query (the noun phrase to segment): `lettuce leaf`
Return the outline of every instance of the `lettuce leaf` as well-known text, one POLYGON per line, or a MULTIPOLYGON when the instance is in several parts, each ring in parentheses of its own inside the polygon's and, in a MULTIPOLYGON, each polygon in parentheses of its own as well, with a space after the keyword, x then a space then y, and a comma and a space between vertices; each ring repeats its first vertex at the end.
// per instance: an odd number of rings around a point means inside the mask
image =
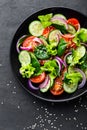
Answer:
POLYGON ((39 15, 38 18, 41 22, 44 28, 45 28, 51 25, 53 23, 49 20, 52 18, 53 14, 51 13, 49 14, 43 15, 39 15))
POLYGON ((57 77, 59 74, 59 68, 55 60, 50 60, 48 61, 44 64, 45 65, 40 68, 44 71, 45 71, 50 74, 51 77, 53 77, 53 79, 57 77))
POLYGON ((78 84, 79 80, 80 82, 82 78, 82 76, 80 72, 74 72, 74 71, 71 73, 66 73, 65 75, 64 82, 68 84, 74 84, 72 83, 78 84))
POLYGON ((23 78, 29 78, 34 74, 35 68, 31 65, 33 64, 29 64, 27 65, 21 66, 20 70, 19 70, 23 78))

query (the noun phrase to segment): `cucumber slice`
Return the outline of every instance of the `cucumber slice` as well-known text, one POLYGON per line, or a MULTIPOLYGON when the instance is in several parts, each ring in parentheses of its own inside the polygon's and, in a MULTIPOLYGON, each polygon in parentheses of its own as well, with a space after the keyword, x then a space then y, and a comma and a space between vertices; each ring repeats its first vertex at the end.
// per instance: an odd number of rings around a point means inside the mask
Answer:
POLYGON ((85 54, 86 52, 86 48, 83 46, 79 46, 76 50, 78 54, 78 56, 79 54, 81 59, 85 54))
POLYGON ((54 83, 54 79, 50 76, 49 75, 50 79, 50 89, 52 87, 54 83))
POLYGON ((68 32, 72 34, 75 34, 76 32, 76 31, 75 27, 69 24, 68 27, 68 32))
POLYGON ((50 87, 50 82, 51 84, 50 80, 50 78, 45 88, 41 88, 40 91, 44 93, 48 91, 50 87))
POLYGON ((52 44, 56 47, 58 44, 59 40, 57 35, 60 34, 60 31, 56 29, 56 30, 51 31, 48 38, 50 44, 52 44))
POLYGON ((42 42, 46 47, 48 44, 44 37, 42 36, 40 36, 40 38, 42 42))
POLYGON ((44 29, 40 21, 34 21, 30 23, 29 26, 29 32, 34 36, 41 36, 43 32, 43 28, 44 29))
POLYGON ((23 65, 21 66, 26 65, 30 64, 31 60, 29 53, 30 52, 28 52, 24 50, 20 52, 18 57, 19 61, 19 62, 23 65))
POLYGON ((68 84, 64 83, 63 85, 64 91, 68 93, 72 93, 76 91, 78 87, 78 85, 76 83, 72 84, 68 84))
POLYGON ((62 18, 66 20, 66 17, 64 15, 60 14, 56 14, 52 17, 58 16, 56 17, 62 18))

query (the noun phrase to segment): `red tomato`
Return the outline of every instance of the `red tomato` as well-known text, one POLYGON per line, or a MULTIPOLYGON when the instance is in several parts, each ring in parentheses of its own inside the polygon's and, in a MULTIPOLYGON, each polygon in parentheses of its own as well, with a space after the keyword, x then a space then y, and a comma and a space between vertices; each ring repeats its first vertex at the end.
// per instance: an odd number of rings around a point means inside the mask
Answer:
POLYGON ((72 42, 68 44, 67 45, 67 49, 71 49, 72 48, 76 49, 77 48, 76 43, 72 42))
POLYGON ((65 34, 61 36, 63 37, 62 38, 67 42, 71 41, 73 39, 72 34, 65 34))
POLYGON ((35 36, 30 36, 26 38, 23 42, 22 46, 25 47, 31 47, 31 49, 29 50, 34 51, 35 47, 39 44, 38 42, 34 41, 35 36))
POLYGON ((59 95, 61 95, 64 91, 63 87, 61 86, 63 85, 62 78, 59 77, 55 79, 54 85, 50 90, 51 93, 56 96, 59 95))
POLYGON ((62 78, 63 81, 64 79, 65 74, 67 71, 67 67, 66 67, 62 70, 61 74, 62 78))
POLYGON ((46 27, 43 31, 43 34, 42 35, 47 38, 50 32, 56 28, 52 26, 48 26, 50 27, 46 27))
POLYGON ((72 34, 65 34, 62 36, 63 38, 67 43, 67 47, 66 52, 68 48, 68 52, 69 50, 69 49, 73 48, 76 49, 77 46, 76 45, 72 40, 73 40, 72 34))
POLYGON ((72 25, 77 29, 78 29, 78 25, 80 25, 79 21, 75 18, 71 18, 67 20, 67 23, 72 25))
POLYGON ((46 76, 45 72, 43 72, 43 73, 37 76, 35 76, 29 79, 34 83, 40 83, 44 81, 46 76))

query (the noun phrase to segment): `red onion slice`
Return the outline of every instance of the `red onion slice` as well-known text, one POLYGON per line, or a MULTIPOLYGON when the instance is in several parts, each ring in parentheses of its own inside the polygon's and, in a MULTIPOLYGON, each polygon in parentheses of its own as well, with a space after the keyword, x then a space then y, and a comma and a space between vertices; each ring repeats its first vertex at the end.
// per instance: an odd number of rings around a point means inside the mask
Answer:
POLYGON ((59 66, 59 73, 61 71, 62 67, 61 63, 60 62, 56 57, 55 59, 59 66))
POLYGON ((68 52, 64 57, 64 62, 67 66, 66 60, 67 56, 71 55, 72 53, 73 52, 68 52))
POLYGON ((67 29, 68 29, 68 25, 66 20, 60 17, 56 16, 55 15, 52 19, 51 17, 51 22, 55 22, 53 21, 57 20, 64 24, 66 28, 67 29))
POLYGON ((36 37, 32 40, 41 44, 42 44, 42 41, 38 38, 36 37))
MULTIPOLYGON (((75 34, 71 35, 67 35, 67 38, 74 38, 76 35, 80 30, 80 24, 78 24, 78 29, 75 34)), ((66 37, 62 34, 61 33, 62 37, 66 37)))
POLYGON ((30 79, 28 79, 28 84, 29 88, 31 88, 33 90, 39 90, 39 87, 36 87, 32 84, 30 79))
POLYGON ((80 69, 79 68, 75 68, 76 71, 80 72, 83 78, 82 77, 82 82, 78 85, 78 89, 82 88, 82 86, 83 88, 86 82, 86 76, 84 72, 80 69))
POLYGON ((47 75, 44 81, 45 82, 42 82, 39 86, 40 90, 42 88, 45 88, 47 85, 49 80, 49 76, 47 75))
POLYGON ((66 64, 60 57, 56 56, 55 57, 56 59, 60 61, 60 63, 62 63, 66 68, 67 65, 66 64))
POLYGON ((21 43, 20 44, 20 40, 22 40, 22 39, 27 37, 27 35, 25 35, 21 36, 18 40, 16 45, 16 49, 19 54, 20 50, 19 48, 21 43))
POLYGON ((20 49, 23 50, 28 50, 26 51, 32 50, 32 46, 26 47, 20 46, 20 49))

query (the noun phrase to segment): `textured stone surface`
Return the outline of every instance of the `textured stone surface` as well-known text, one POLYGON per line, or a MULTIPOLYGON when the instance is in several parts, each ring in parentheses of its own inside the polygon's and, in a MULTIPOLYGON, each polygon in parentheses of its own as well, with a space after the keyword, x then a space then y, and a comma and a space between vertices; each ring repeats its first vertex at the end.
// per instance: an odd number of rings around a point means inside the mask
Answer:
POLYGON ((87 119, 86 114, 87 116, 87 96, 85 95, 77 100, 67 103, 62 103, 56 104, 52 103, 48 103, 41 101, 30 95, 25 91, 20 86, 14 77, 14 76, 11 69, 10 62, 9 54, 11 42, 15 32, 21 23, 30 15, 39 10, 49 7, 58 6, 62 6, 71 8, 80 11, 85 14, 87 14, 87 4, 86 0, 35 0, 0 0, 0 130, 26 130, 30 129, 41 130, 71 130, 86 130, 87 128, 87 119))

